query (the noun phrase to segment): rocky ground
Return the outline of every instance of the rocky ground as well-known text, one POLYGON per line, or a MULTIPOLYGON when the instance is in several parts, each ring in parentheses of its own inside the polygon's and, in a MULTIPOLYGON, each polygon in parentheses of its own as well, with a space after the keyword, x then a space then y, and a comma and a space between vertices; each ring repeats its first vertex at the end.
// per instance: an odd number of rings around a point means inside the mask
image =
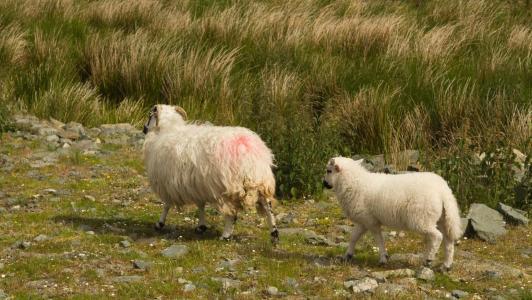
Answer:
POLYGON ((459 241, 454 269, 447 275, 421 267, 419 253, 422 249, 421 237, 407 232, 386 231, 386 240, 391 259, 387 265, 380 267, 372 238, 366 237, 359 244, 354 262, 346 262, 340 258, 345 250, 349 226, 334 199, 281 201, 275 209, 281 229, 281 244, 276 248, 272 248, 264 221, 251 211, 241 216, 237 224, 235 239, 229 242, 218 240, 222 225, 221 217, 213 210, 208 210, 209 230, 202 236, 194 234, 196 216, 193 209, 169 214, 168 227, 162 232, 154 231, 153 226, 162 208, 161 204, 150 190, 142 167, 141 150, 143 135, 130 125, 106 125, 90 129, 75 123, 63 124, 55 120, 42 121, 30 116, 16 116, 17 131, 2 134, 0 147, 0 298, 131 298, 172 299, 181 297, 192 298, 262 298, 319 299, 364 297, 382 299, 403 298, 530 299, 532 295, 532 250, 531 225, 513 226, 505 225, 506 231, 490 243, 478 239, 466 238, 459 241))

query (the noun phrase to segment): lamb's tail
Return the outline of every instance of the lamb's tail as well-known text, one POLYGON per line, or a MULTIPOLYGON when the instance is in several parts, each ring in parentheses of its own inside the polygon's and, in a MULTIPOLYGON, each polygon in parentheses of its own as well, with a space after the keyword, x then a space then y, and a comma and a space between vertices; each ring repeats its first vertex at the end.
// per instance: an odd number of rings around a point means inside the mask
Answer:
POLYGON ((455 198, 449 188, 449 193, 446 193, 443 199, 443 229, 446 236, 450 239, 454 241, 459 239, 463 233, 461 227, 461 221, 459 213, 459 209, 455 198))

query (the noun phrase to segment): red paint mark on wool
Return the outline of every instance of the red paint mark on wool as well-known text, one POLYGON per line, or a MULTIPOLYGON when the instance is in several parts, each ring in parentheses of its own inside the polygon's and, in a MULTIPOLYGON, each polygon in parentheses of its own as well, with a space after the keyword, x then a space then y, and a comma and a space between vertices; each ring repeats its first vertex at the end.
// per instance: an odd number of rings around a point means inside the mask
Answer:
POLYGON ((257 158, 262 158, 268 156, 268 151, 263 142, 258 138, 253 136, 245 135, 237 135, 222 141, 220 151, 220 159, 224 160, 228 158, 231 162, 235 163, 239 162, 241 158, 248 155, 257 158))

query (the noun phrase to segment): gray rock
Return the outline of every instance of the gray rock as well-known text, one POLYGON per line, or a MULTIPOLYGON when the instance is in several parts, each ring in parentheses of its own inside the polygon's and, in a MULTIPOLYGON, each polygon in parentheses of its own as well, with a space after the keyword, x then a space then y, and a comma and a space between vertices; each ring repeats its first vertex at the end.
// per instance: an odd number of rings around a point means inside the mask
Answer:
POLYGON ((71 144, 72 148, 86 152, 91 151, 95 151, 99 149, 99 145, 90 140, 86 139, 88 140, 80 140, 75 142, 71 144))
POLYGON ((405 264, 412 265, 420 264, 424 260, 422 256, 423 255, 418 254, 408 253, 395 253, 390 256, 389 261, 389 262, 405 264))
POLYGON ((0 289, 0 300, 7 299, 9 298, 9 294, 8 296, 4 291, 0 289))
POLYGON ((135 275, 132 275, 128 276, 118 276, 113 278, 113 282, 118 283, 126 283, 135 282, 139 282, 143 280, 143 277, 141 276, 135 275))
POLYGON ((131 243, 127 240, 121 240, 123 241, 119 241, 121 242, 119 243, 121 247, 125 248, 129 248, 131 245, 131 243))
POLYGON ((238 259, 224 259, 219 262, 218 267, 220 269, 226 269, 230 271, 235 271, 235 266, 241 261, 238 259))
POLYGON ((195 290, 196 288, 196 286, 195 285, 191 283, 187 283, 187 285, 186 283, 183 289, 184 292, 191 292, 195 290))
POLYGON ((350 234, 352 232, 353 226, 345 225, 337 225, 336 228, 341 232, 345 234, 350 234))
POLYGON ((295 217, 295 214, 292 212, 286 213, 282 212, 284 213, 279 213, 276 217, 277 223, 280 224, 292 224, 295 217))
POLYGON ((14 243, 12 247, 15 248, 24 250, 29 248, 31 245, 31 243, 26 241, 18 241, 14 243))
POLYGON ((196 274, 203 273, 207 271, 207 268, 203 266, 198 266, 192 269, 192 273, 196 274))
POLYGON ((151 268, 153 264, 150 262, 145 261, 141 260, 134 260, 133 263, 133 267, 137 269, 143 270, 147 270, 151 268))
POLYGON ((475 203, 471 205, 468 217, 471 223, 471 226, 475 233, 480 239, 493 243, 495 242, 497 238, 506 233, 505 224, 502 216, 498 211, 494 210, 483 204, 475 203))
POLYGON ((378 282, 374 279, 369 277, 365 277, 365 278, 358 280, 352 280, 344 282, 344 287, 354 293, 368 292, 372 292, 375 290, 374 289, 378 287, 378 282))
POLYGON ((376 294, 377 293, 384 294, 391 297, 395 297, 405 293, 407 292, 407 288, 404 286, 399 284, 389 283, 384 283, 380 285, 375 289, 376 294))
POLYGON ((419 279, 427 281, 432 281, 435 279, 435 275, 433 271, 429 268, 425 267, 423 267, 417 272, 416 277, 419 279))
POLYGON ((451 293, 452 296, 459 299, 459 298, 463 298, 468 296, 470 294, 464 291, 458 290, 453 290, 451 293))
POLYGON ((280 236, 281 235, 300 235, 304 237, 306 242, 313 245, 322 245, 335 246, 336 244, 328 239, 324 236, 323 235, 319 235, 313 231, 312 230, 308 230, 301 228, 293 227, 295 228, 283 228, 279 229, 280 236))
POLYGON ((518 225, 526 225, 529 223, 529 219, 523 214, 520 211, 513 208, 502 203, 499 203, 497 208, 500 213, 502 213, 507 222, 518 225))
POLYGON ((48 240, 48 236, 47 236, 43 234, 40 234, 33 239, 36 242, 42 242, 48 240))
POLYGON ((488 270, 484 272, 484 274, 487 278, 492 279, 499 279, 503 276, 502 275, 500 272, 493 270, 488 270))
POLYGON ((59 136, 58 136, 54 134, 52 135, 50 135, 46 137, 46 141, 50 143, 55 143, 59 142, 59 136))
POLYGON ((299 284, 296 279, 289 277, 288 276, 285 280, 285 284, 289 287, 293 288, 297 288, 299 285, 299 284))
POLYGON ((279 292, 278 288, 273 286, 269 286, 266 291, 267 291, 268 295, 272 296, 276 296, 280 293, 279 292))
POLYGON ((128 123, 119 123, 115 124, 104 124, 100 126, 101 133, 99 134, 104 137, 105 137, 117 134, 129 134, 134 133, 140 131, 128 123))
POLYGON ((161 252, 162 255, 168 258, 174 258, 174 259, 183 257, 185 255, 189 252, 189 250, 188 246, 184 245, 175 244, 165 249, 161 252))
POLYGON ((225 291, 232 289, 239 289, 242 283, 240 280, 236 280, 228 278, 222 277, 211 277, 211 280, 218 282, 220 282, 222 285, 222 289, 225 291))
POLYGON ((371 276, 375 278, 377 281, 382 282, 386 281, 389 278, 408 277, 412 277, 416 275, 416 271, 406 268, 402 269, 399 269, 383 271, 373 272, 372 271, 371 276))
POLYGON ((57 190, 50 188, 43 190, 43 194, 45 194, 58 195, 58 194, 57 190))
POLYGON ((93 196, 89 195, 84 195, 84 199, 87 200, 91 201, 95 201, 97 199, 93 196))

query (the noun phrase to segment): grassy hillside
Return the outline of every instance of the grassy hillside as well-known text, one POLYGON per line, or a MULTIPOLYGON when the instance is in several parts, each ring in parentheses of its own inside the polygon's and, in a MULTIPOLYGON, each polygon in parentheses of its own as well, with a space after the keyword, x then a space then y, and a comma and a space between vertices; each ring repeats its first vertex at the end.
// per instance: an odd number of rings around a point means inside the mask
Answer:
POLYGON ((517 148, 526 153, 531 153, 532 85, 532 8, 524 1, 346 1, 309 0, 277 1, 147 0, 133 1, 5 0, 0 2, 0 102, 0 125, 5 105, 14 111, 25 109, 41 117, 52 117, 65 121, 75 120, 90 125, 111 122, 129 122, 140 125, 149 106, 155 103, 169 103, 182 105, 192 118, 249 127, 259 132, 276 154, 278 168, 276 172, 281 196, 300 196, 320 192, 319 177, 326 161, 332 154, 386 153, 390 161, 394 161, 393 153, 410 148, 423 149, 428 159, 427 168, 440 170, 445 175, 463 176, 451 181, 455 190, 468 189, 463 197, 479 197, 508 202, 513 185, 508 184, 509 173, 503 168, 492 170, 492 165, 473 167, 467 163, 469 152, 517 148), (472 193, 468 188, 475 185, 478 172, 488 174, 488 181, 472 193))

